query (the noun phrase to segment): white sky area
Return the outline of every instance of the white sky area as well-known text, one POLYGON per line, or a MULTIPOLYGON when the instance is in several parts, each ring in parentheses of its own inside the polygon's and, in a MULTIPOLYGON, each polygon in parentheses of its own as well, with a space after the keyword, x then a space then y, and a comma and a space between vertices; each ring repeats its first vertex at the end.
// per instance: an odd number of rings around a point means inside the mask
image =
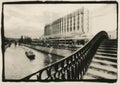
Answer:
POLYGON ((19 4, 13 5, 13 4, 11 5, 5 5, 4 8, 4 24, 5 36, 8 37, 16 38, 20 38, 21 35, 29 36, 33 38, 38 38, 44 34, 44 28, 45 24, 51 23, 53 21, 61 17, 63 17, 68 14, 73 12, 83 7, 89 10, 90 12, 90 27, 92 31, 92 34, 94 34, 102 30, 111 31, 117 29, 117 21, 116 4, 19 4))

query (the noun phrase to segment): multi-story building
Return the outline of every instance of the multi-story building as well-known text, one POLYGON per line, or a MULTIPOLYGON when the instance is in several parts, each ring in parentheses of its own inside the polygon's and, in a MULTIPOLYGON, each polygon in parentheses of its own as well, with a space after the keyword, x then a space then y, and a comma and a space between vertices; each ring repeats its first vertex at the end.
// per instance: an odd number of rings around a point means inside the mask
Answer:
POLYGON ((78 10, 65 16, 58 19, 49 24, 46 25, 44 31, 44 37, 47 38, 72 38, 78 36, 76 37, 81 37, 82 35, 86 36, 84 35, 87 34, 91 32, 89 21, 89 11, 87 9, 83 8, 82 8, 78 10))

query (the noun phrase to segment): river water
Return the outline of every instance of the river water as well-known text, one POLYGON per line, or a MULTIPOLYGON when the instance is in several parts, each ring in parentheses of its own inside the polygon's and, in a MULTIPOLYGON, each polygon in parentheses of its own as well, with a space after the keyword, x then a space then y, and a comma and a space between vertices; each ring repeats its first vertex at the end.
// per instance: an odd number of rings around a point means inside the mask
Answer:
POLYGON ((11 47, 10 47, 6 49, 4 58, 5 62, 4 64, 5 68, 4 70, 5 72, 5 79, 12 79, 16 80, 21 79, 41 69, 51 63, 53 63, 63 58, 64 57, 54 55, 48 54, 38 51, 35 50, 24 46, 14 46, 12 43, 11 47), (35 58, 34 60, 30 60, 25 54, 26 51, 31 51, 35 54, 35 58))

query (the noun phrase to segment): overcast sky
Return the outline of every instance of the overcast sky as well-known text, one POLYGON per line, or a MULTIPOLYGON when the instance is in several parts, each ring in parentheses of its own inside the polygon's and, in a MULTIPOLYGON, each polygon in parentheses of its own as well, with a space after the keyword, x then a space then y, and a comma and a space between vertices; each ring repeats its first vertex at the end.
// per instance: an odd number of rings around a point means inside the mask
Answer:
POLYGON ((4 22, 5 36, 10 37, 18 38, 22 35, 24 35, 29 36, 33 38, 37 38, 43 35, 44 32, 44 28, 45 24, 51 23, 53 21, 57 19, 75 11, 83 7, 89 10, 90 12, 90 16, 92 21, 91 22, 92 32, 95 33, 103 29, 109 30, 113 30, 116 29, 116 6, 112 4, 107 5, 105 4, 32 4, 26 5, 28 4, 21 5, 23 4, 19 5, 18 4, 16 5, 5 5, 4 10, 4 22), (95 28, 97 27, 98 29, 95 28))

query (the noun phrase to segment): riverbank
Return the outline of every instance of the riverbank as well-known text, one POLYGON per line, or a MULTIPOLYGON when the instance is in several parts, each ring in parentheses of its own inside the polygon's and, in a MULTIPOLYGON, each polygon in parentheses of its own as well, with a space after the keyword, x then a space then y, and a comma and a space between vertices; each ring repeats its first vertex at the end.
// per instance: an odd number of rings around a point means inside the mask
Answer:
POLYGON ((47 47, 37 46, 28 45, 24 44, 24 46, 34 49, 40 51, 51 54, 65 57, 71 55, 69 54, 73 53, 73 51, 64 49, 58 49, 50 47, 51 48, 47 47))

